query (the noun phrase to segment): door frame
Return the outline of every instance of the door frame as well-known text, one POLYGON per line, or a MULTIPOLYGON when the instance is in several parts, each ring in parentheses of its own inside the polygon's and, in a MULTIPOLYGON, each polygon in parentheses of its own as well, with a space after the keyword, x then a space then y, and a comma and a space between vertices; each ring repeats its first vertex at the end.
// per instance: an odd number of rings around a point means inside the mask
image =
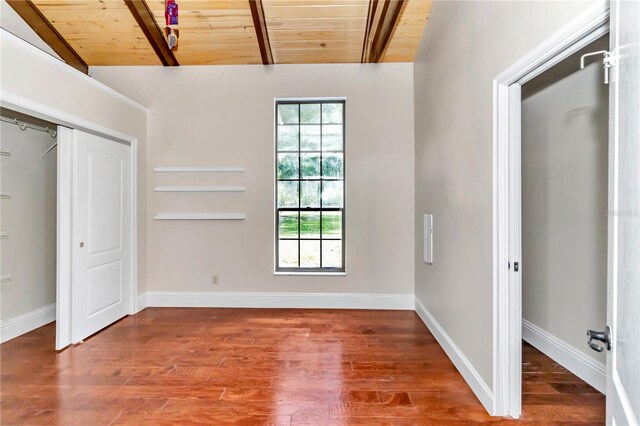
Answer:
POLYGON ((57 195, 58 199, 57 216, 57 236, 56 319, 58 325, 56 335, 56 350, 60 350, 73 343, 71 329, 73 319, 71 315, 72 261, 72 234, 74 222, 72 216, 73 209, 72 148, 73 129, 86 132, 109 139, 116 143, 123 143, 131 146, 131 210, 130 226, 131 232, 130 243, 131 247, 130 254, 131 269, 130 274, 130 299, 129 316, 138 312, 137 295, 137 212, 137 168, 138 142, 137 138, 99 124, 6 91, 1 91, 0 105, 18 112, 59 124, 58 147, 57 195))
POLYGON ((608 1, 601 1, 578 16, 541 44, 529 52, 493 79, 493 283, 493 384, 494 398, 492 415, 520 418, 522 406, 522 299, 521 272, 515 272, 511 266, 516 262, 521 263, 521 189, 520 185, 521 169, 520 155, 521 105, 521 86, 608 32, 610 14, 608 1))

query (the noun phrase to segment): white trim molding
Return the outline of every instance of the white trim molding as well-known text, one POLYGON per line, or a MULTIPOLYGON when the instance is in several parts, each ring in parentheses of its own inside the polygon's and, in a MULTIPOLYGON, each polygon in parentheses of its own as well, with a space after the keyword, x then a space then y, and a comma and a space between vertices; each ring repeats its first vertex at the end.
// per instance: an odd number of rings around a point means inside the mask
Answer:
POLYGON ((399 310, 415 310, 413 294, 376 294, 354 293, 321 293, 233 292, 163 292, 151 291, 138 296, 139 310, 143 300, 148 307, 222 307, 245 308, 301 308, 324 309, 376 309, 399 310))
POLYGON ((133 314, 136 314, 140 312, 148 307, 148 300, 147 296, 148 294, 146 291, 145 293, 139 294, 137 295, 136 300, 136 312, 133 314))
POLYGON ((56 276, 56 298, 57 302, 56 325, 56 350, 60 350, 71 343, 71 298, 72 256, 72 229, 73 225, 72 206, 68 200, 72 200, 73 166, 73 154, 72 149, 74 134, 73 129, 59 126, 58 131, 57 180, 57 221, 56 225, 57 241, 56 257, 57 261, 56 276))
POLYGON ((137 138, 107 127, 82 118, 34 101, 6 90, 0 90, 0 105, 6 108, 45 120, 53 122, 65 127, 83 131, 100 136, 126 142, 132 144, 136 143, 137 138))
POLYGON ((520 273, 509 267, 518 261, 523 268, 521 256, 520 191, 519 185, 520 173, 520 86, 608 32, 609 28, 609 1, 600 0, 494 78, 493 83, 493 184, 492 192, 493 256, 493 389, 495 401, 493 415, 519 418, 521 413, 521 340, 522 326, 520 273))
POLYGON ((415 297, 415 311, 425 324, 463 377, 471 389, 490 415, 494 415, 494 396, 490 386, 486 383, 472 364, 431 314, 419 300, 415 297))
POLYGON ((16 317, 5 319, 0 321, 0 343, 2 343, 29 332, 52 322, 56 320, 56 303, 40 308, 16 317))
POLYGON ((606 394, 606 366, 581 352, 577 349, 527 320, 522 319, 522 335, 523 339, 552 359, 602 393, 606 394))

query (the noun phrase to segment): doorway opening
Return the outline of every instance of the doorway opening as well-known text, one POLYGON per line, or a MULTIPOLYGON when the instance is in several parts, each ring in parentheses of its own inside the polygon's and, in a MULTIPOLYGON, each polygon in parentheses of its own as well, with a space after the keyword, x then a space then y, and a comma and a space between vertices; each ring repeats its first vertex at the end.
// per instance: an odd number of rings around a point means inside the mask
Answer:
POLYGON ((522 274, 519 269, 522 256, 521 233, 521 86, 604 35, 610 32, 610 49, 592 53, 601 57, 608 84, 609 102, 607 244, 607 322, 596 332, 589 330, 590 343, 606 352, 606 422, 613 424, 637 424, 639 416, 638 377, 634 372, 639 371, 637 319, 640 315, 638 278, 640 237, 638 217, 638 192, 640 172, 638 149, 638 122, 640 75, 640 3, 614 0, 594 5, 494 78, 494 151, 493 159, 494 227, 494 265, 494 332, 493 351, 494 415, 520 417, 522 408, 522 274))
POLYGON ((601 60, 594 60, 581 70, 579 66, 582 55, 597 51, 608 51, 610 34, 605 34, 521 86, 521 227, 522 339, 522 396, 523 416, 536 415, 542 399, 546 409, 555 405, 580 412, 584 421, 601 422, 605 421, 606 351, 597 352, 588 345, 585 336, 587 329, 600 330, 607 321, 607 246, 609 93, 601 60))
MULTIPOLYGON (((609 3, 600 3, 588 9, 494 78, 493 91, 494 107, 493 196, 493 280, 494 308, 493 325, 494 335, 493 344, 494 398, 493 415, 519 418, 522 413, 522 357, 523 353, 522 332, 522 270, 528 266, 522 263, 521 164, 521 130, 522 86, 610 32, 610 15, 609 3)), ((579 61, 574 69, 579 68, 579 61)))
POLYGON ((0 186, 2 193, 0 212, 1 276, 0 282, 1 318, 3 324, 2 337, 3 342, 23 333, 33 326, 41 326, 56 319, 56 272, 57 256, 56 252, 57 212, 57 124, 1 107, 0 136, 0 186))

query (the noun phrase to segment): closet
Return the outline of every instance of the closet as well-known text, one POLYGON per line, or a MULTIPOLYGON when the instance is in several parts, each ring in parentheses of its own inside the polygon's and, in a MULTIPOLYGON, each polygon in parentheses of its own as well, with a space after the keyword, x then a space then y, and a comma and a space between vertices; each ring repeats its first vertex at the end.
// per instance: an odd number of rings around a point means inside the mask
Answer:
POLYGON ((21 333, 21 328, 28 326, 30 321, 49 322, 55 320, 56 286, 56 270, 57 136, 57 128, 55 124, 2 108, 0 112, 0 187, 1 191, 0 228, 1 241, 0 256, 0 273, 1 277, 0 292, 0 316, 3 326, 2 341, 8 340, 21 333))
POLYGON ((71 344, 76 344, 125 316, 135 312, 135 166, 132 146, 136 141, 127 136, 115 137, 56 124, 2 108, 0 182, 2 197, 0 228, 2 239, 0 272, 2 276, 1 293, 0 341, 4 342, 56 320, 56 349, 60 350, 71 344))
MULTIPOLYGON (((523 350, 524 387, 539 382, 543 372, 553 371, 556 382, 550 384, 561 394, 565 391, 559 383, 580 383, 572 393, 603 401, 607 385, 606 369, 607 351, 598 352, 587 344, 586 330, 602 330, 607 322, 608 197, 609 161, 609 88, 605 83, 602 62, 589 61, 583 70, 579 68, 581 55, 609 49, 610 41, 607 33, 522 86, 521 142, 522 210, 522 289, 523 339, 528 343, 523 350), (543 357, 537 350, 551 358, 556 364, 543 357)), ((604 413, 596 412, 604 420, 604 413)))

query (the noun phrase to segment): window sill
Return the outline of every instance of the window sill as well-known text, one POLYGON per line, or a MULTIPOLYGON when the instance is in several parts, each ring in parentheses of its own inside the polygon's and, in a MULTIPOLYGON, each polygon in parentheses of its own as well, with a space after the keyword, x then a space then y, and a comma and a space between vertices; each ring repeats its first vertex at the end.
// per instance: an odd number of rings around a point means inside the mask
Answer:
POLYGON ((274 276, 347 276, 346 272, 292 272, 294 271, 286 272, 274 271, 274 276))

